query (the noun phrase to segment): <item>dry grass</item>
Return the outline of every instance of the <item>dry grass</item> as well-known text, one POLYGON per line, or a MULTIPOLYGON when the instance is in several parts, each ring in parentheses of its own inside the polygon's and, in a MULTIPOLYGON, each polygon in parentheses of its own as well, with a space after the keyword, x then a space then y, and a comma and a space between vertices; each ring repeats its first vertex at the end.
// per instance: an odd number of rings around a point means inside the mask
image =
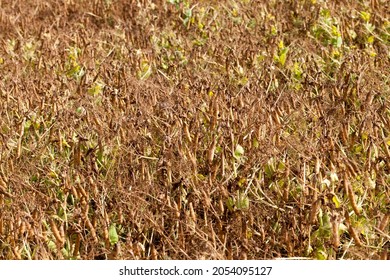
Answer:
POLYGON ((390 176, 389 37, 390 29, 388 1, 249 1, 170 1, 156 0, 30 1, 0 1, 0 77, 0 259, 266 259, 299 257, 321 259, 389 259, 390 176))

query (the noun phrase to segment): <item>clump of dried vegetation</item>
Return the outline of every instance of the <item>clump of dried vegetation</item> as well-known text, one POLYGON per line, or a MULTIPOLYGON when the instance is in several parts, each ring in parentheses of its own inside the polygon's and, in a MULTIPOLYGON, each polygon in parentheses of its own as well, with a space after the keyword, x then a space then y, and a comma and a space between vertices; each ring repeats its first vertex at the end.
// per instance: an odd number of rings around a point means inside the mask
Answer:
POLYGON ((0 32, 0 259, 265 259, 299 257, 318 259, 389 259, 390 175, 389 38, 390 34, 389 5, 387 0, 333 1, 310 0, 256 1, 124 0, 1 1, 0 32))

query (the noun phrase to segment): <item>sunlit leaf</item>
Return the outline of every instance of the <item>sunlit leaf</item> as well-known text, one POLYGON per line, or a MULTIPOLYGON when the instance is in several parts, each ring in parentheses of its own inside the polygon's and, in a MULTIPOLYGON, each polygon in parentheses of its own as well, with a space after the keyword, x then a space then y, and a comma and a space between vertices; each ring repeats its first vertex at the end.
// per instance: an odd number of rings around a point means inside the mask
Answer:
POLYGON ((119 237, 116 230, 116 225, 115 223, 111 225, 109 229, 109 240, 111 245, 115 245, 119 240, 119 237))
POLYGON ((286 61, 288 49, 286 48, 282 50, 279 55, 279 63, 283 66, 284 66, 286 61))
POLYGON ((363 20, 367 22, 370 20, 371 14, 367 12, 362 11, 361 13, 360 11, 360 15, 363 20))
POLYGON ((338 176, 336 172, 332 171, 331 173, 330 171, 330 179, 332 183, 333 183, 339 180, 338 176))
POLYGON ((335 194, 332 198, 333 203, 334 203, 336 208, 339 208, 341 206, 341 202, 337 196, 335 194))
POLYGON ((238 159, 241 158, 244 153, 244 148, 240 145, 238 143, 234 152, 234 157, 238 159))

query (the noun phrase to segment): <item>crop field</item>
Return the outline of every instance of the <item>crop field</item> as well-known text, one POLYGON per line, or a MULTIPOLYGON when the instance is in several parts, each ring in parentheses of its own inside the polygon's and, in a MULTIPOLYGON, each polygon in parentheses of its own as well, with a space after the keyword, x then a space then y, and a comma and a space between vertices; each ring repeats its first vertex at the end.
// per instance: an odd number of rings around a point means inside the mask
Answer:
POLYGON ((224 1, 156 0, 0 0, 0 259, 267 259, 290 258, 327 259, 390 259, 390 2, 385 0, 332 1, 318 0, 228 0, 224 1))

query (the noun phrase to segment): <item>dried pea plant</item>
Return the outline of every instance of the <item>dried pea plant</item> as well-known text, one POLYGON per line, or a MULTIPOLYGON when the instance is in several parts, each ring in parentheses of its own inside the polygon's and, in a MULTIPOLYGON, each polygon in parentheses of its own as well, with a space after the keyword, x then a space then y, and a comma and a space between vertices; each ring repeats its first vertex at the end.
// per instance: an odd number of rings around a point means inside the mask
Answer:
POLYGON ((254 1, 125 0, 109 1, 18 1, 3 2, 0 9, 0 187, 0 259, 265 259, 288 258, 331 259, 389 259, 390 156, 389 9, 386 1, 254 1))

